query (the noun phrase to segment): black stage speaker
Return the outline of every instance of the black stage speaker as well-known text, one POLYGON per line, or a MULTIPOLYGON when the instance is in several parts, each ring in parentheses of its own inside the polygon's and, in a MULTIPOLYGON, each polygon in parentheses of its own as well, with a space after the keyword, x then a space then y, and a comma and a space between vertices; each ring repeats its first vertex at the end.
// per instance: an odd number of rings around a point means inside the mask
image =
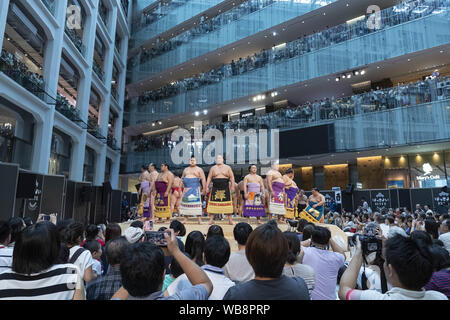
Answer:
POLYGON ((16 203, 16 191, 18 183, 19 170, 19 166, 16 164, 12 164, 0 163, 0 175, 2 182, 0 185, 0 199, 2 207, 0 211, 0 220, 8 220, 15 215, 14 214, 16 203))
POLYGON ((346 194, 352 194, 354 190, 354 185, 352 184, 348 184, 345 191, 346 194))
POLYGON ((29 199, 33 198, 35 196, 36 188, 36 184, 37 174, 30 173, 21 171, 19 174, 18 183, 17 187, 16 198, 20 198, 29 199))

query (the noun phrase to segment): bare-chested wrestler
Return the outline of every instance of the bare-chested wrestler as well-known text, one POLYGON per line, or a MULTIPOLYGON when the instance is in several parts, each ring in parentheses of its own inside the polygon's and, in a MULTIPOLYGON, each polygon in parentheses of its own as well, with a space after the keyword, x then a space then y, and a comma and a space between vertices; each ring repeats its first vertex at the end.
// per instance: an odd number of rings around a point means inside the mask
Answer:
POLYGON ((145 223, 151 219, 150 208, 150 191, 151 187, 150 176, 149 172, 147 170, 146 166, 142 166, 141 172, 142 170, 142 172, 139 178, 140 184, 140 188, 138 192, 138 193, 140 197, 140 202, 143 207, 143 211, 141 220, 145 223))
POLYGON ((283 177, 285 185, 285 207, 286 211, 285 218, 288 219, 294 219, 297 215, 298 188, 294 180, 294 172, 290 167, 286 172, 286 173, 283 177))
POLYGON ((195 157, 191 157, 190 166, 184 169, 182 176, 183 193, 182 193, 179 213, 185 217, 183 223, 186 224, 189 216, 193 216, 198 218, 198 223, 202 225, 202 199, 200 195, 208 193, 207 188, 205 175, 203 169, 197 166, 196 159, 195 157))
MULTIPOLYGON (((158 177, 159 174, 156 168, 156 165, 152 163, 151 163, 148 168, 150 178, 149 179, 150 185, 153 185, 158 177)), ((156 195, 155 191, 152 191, 150 194, 150 203, 151 215, 151 219, 154 220, 155 218, 155 195, 156 195)))
POLYGON ((247 221, 250 225, 250 217, 257 217, 257 224, 261 224, 260 218, 265 216, 264 197, 264 183, 262 177, 257 174, 257 168, 255 164, 249 167, 250 173, 243 179, 244 185, 244 194, 245 202, 243 210, 243 215, 247 217, 247 221))
POLYGON ((171 210, 172 214, 176 212, 179 214, 179 207, 181 200, 181 192, 182 182, 181 178, 177 175, 174 175, 174 179, 172 187, 171 204, 171 210))
POLYGON ((319 213, 318 217, 316 217, 319 222, 319 223, 323 223, 324 219, 324 217, 323 212, 324 214, 325 197, 320 193, 318 188, 313 188, 312 190, 312 194, 308 199, 307 201, 308 205, 318 211, 319 213))
POLYGON ((171 208, 170 203, 172 188, 174 177, 173 173, 169 171, 169 166, 164 163, 161 166, 161 171, 152 187, 152 192, 156 193, 155 200, 155 217, 159 218, 158 223, 163 221, 161 219, 166 218, 168 222, 172 216, 171 208))
POLYGON ((270 199, 269 206, 269 220, 271 220, 273 215, 278 215, 278 222, 285 222, 280 219, 286 214, 285 205, 284 206, 285 201, 284 197, 285 197, 284 191, 285 185, 284 180, 279 170, 279 162, 274 162, 271 168, 267 174, 267 181, 269 192, 270 199))
POLYGON ((208 185, 212 182, 213 184, 208 203, 207 211, 210 216, 209 224, 212 225, 213 223, 214 216, 218 214, 223 214, 228 215, 229 224, 233 225, 232 217, 233 209, 232 197, 231 193, 235 188, 235 183, 234 174, 230 166, 224 164, 224 160, 222 155, 218 155, 216 161, 216 165, 210 169, 206 185, 208 185))

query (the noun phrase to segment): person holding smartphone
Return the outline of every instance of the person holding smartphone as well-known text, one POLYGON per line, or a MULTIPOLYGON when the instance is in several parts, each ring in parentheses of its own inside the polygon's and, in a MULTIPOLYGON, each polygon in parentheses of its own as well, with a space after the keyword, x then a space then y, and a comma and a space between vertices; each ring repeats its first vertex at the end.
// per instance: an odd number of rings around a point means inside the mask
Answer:
POLYGON ((163 284, 165 276, 164 259, 164 254, 161 248, 148 242, 133 244, 124 254, 120 268, 123 286, 113 295, 112 300, 207 300, 211 293, 213 288, 211 281, 205 272, 194 262, 185 255, 178 247, 178 242, 173 229, 166 229, 164 235, 167 245, 167 250, 169 254, 173 256, 179 264, 191 283, 193 287, 187 288, 170 296, 167 291, 162 291, 163 284))

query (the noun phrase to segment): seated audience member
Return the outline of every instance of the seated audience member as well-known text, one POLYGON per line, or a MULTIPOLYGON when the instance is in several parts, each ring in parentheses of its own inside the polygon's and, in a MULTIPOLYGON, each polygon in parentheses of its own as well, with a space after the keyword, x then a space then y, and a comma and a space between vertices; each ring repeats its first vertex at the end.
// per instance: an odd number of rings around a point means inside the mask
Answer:
POLYGON ((253 269, 249 263, 247 259, 245 249, 248 238, 254 229, 247 223, 241 222, 236 225, 233 230, 234 238, 237 242, 238 246, 238 251, 231 254, 228 262, 224 268, 225 275, 230 279, 237 284, 244 282, 251 281, 254 277, 254 273, 253 269))
POLYGON ((165 233, 165 238, 167 242, 167 250, 178 262, 186 275, 193 286, 185 289, 171 296, 168 294, 167 290, 163 292, 162 288, 165 275, 164 260, 164 254, 161 248, 148 242, 138 243, 132 245, 125 253, 120 265, 123 286, 116 293, 112 299, 119 300, 207 300, 212 291, 213 287, 211 281, 203 270, 194 262, 184 255, 178 247, 177 239, 173 230, 169 229, 170 237, 165 233))
POLYGON ((100 242, 96 240, 89 240, 84 243, 83 247, 91 253, 92 258, 93 262, 92 269, 96 274, 99 278, 102 274, 102 266, 99 260, 102 254, 102 247, 100 242))
POLYGON ((86 250, 80 246, 83 240, 84 233, 84 229, 82 224, 77 222, 73 222, 68 226, 66 230, 65 241, 66 245, 69 249, 69 258, 68 262, 76 265, 80 270, 82 278, 86 283, 96 279, 98 277, 92 269, 93 263, 94 263, 90 252, 86 250))
POLYGON ((223 228, 218 225, 211 225, 208 230, 206 237, 207 238, 208 238, 212 236, 216 236, 216 235, 224 237, 223 228))
POLYGON ((105 251, 107 260, 110 266, 109 271, 95 283, 87 288, 87 300, 110 300, 114 294, 119 290, 122 285, 120 270, 120 263, 125 251, 128 248, 129 244, 125 237, 120 237, 109 241, 106 245, 105 251))
POLYGON ((248 239, 246 246, 246 256, 255 273, 255 278, 247 282, 239 284, 230 288, 224 297, 224 300, 310 300, 307 286, 304 280, 298 277, 287 277, 282 274, 283 270, 288 254, 288 242, 281 231, 276 225, 267 223, 259 227, 253 231, 248 239))
POLYGON ((305 265, 312 267, 315 272, 315 287, 311 294, 311 300, 336 300, 336 286, 338 273, 339 269, 343 266, 346 258, 344 251, 335 242, 331 237, 331 232, 327 228, 316 226, 313 231, 311 239, 308 240, 309 244, 304 241, 302 243, 304 253, 302 261, 305 265), (333 251, 334 252, 328 250, 330 245, 333 251))
POLYGON ((348 267, 342 277, 340 282, 339 297, 342 300, 448 300, 445 295, 436 291, 426 291, 422 289, 431 279, 433 271, 432 255, 429 249, 429 245, 418 238, 406 237, 397 235, 389 239, 384 243, 384 269, 387 281, 392 285, 392 289, 383 294, 375 290, 355 290, 356 280, 363 261, 361 244, 358 238, 357 243, 357 249, 348 267))
POLYGON ((25 223, 22 218, 18 217, 13 217, 9 219, 9 225, 11 229, 11 239, 9 244, 8 247, 13 248, 16 240, 18 236, 26 226, 25 223))
POLYGON ((14 250, 12 268, 11 270, 0 273, 0 299, 19 300, 84 300, 84 290, 83 285, 78 267, 72 264, 57 264, 60 248, 60 241, 58 231, 55 225, 50 222, 41 222, 28 227, 17 236, 14 250))
POLYGON ((429 281, 424 287, 425 290, 432 290, 440 292, 444 294, 450 299, 450 256, 447 250, 440 246, 434 245, 429 248, 433 257, 434 273, 429 281))
MULTIPOLYGON (((177 278, 183 274, 184 274, 184 272, 178 262, 174 259, 172 259, 172 261, 170 265, 169 264, 170 274, 165 275, 162 291, 165 291, 177 278)), ((184 252, 185 256, 191 259, 191 257, 188 253, 184 252)))
POLYGON ((301 219, 298 221, 297 230, 297 234, 300 241, 303 241, 303 232, 304 228, 307 224, 308 223, 306 219, 301 219))
POLYGON ((438 239, 439 237, 439 224, 434 218, 430 217, 429 217, 425 219, 424 223, 425 227, 425 231, 431 235, 433 239, 438 239))
POLYGON ((287 260, 283 270, 283 275, 290 277, 299 277, 303 279, 307 285, 310 295, 314 288, 315 280, 315 272, 310 266, 302 264, 297 261, 301 250, 300 241, 296 233, 292 232, 284 232, 284 235, 288 241, 289 246, 289 250, 287 260))
MULTIPOLYGON (((122 232, 120 227, 119 224, 115 223, 110 223, 106 226, 104 234, 105 241, 105 245, 110 241, 117 238, 121 237, 122 232)), ((106 255, 105 251, 104 251, 100 259, 101 263, 103 267, 103 275, 107 273, 109 268, 108 261, 107 263, 106 255)))
POLYGON ((444 246, 449 253, 450 253, 450 219, 446 218, 441 224, 440 229, 440 233, 439 240, 441 240, 443 242, 444 246))
MULTIPOLYGON (((208 300, 222 300, 225 294, 230 287, 234 286, 234 282, 225 276, 222 269, 229 259, 230 253, 230 247, 228 241, 223 237, 217 236, 213 236, 205 240, 204 259, 205 264, 201 267, 207 274, 213 285, 213 290, 208 300)), ((191 285, 186 275, 182 275, 175 280, 167 289, 169 295, 172 295, 183 290, 191 285)))
POLYGON ((204 264, 203 261, 203 254, 205 243, 205 238, 203 234, 199 231, 193 231, 188 234, 188 235, 186 239, 185 250, 185 252, 189 254, 190 255, 192 260, 197 263, 198 266, 202 266, 204 264))
POLYGON ((124 233, 125 238, 127 239, 130 244, 132 244, 145 241, 145 234, 143 230, 139 228, 131 227, 129 227, 124 233))
POLYGON ((405 230, 397 226, 391 226, 389 229, 388 233, 386 238, 388 239, 393 237, 398 234, 403 236, 406 237, 408 236, 405 230))
POLYGON ((12 247, 8 247, 11 239, 11 228, 8 222, 4 221, 0 221, 0 273, 3 271, 10 271, 12 266, 13 250, 15 249, 12 247))
POLYGON ((102 248, 105 244, 104 241, 105 240, 100 237, 100 229, 97 225, 91 224, 86 228, 86 238, 83 242, 81 246, 84 246, 84 243, 87 241, 94 240, 98 241, 101 244, 102 248))
MULTIPOLYGON (((178 244, 178 246, 182 252, 185 252, 185 246, 181 238, 185 236, 186 234, 186 229, 184 225, 184 224, 177 220, 173 220, 170 224, 169 228, 175 231, 175 234, 177 238, 178 244)), ((169 266, 172 262, 173 258, 174 257, 165 255, 165 262, 166 274, 170 274, 171 272, 169 266)), ((163 231, 165 230, 161 230, 159 231, 163 231)))

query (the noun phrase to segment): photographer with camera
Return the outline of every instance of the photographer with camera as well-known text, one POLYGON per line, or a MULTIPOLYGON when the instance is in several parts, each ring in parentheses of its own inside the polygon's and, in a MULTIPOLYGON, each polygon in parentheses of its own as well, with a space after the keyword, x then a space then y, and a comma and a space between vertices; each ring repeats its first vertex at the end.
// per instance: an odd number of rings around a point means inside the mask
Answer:
POLYGON ((359 272, 357 283, 358 288, 364 290, 370 289, 371 290, 376 290, 377 292, 384 293, 391 289, 391 285, 386 280, 383 267, 384 261, 382 257, 382 231, 376 223, 372 222, 367 224, 362 234, 354 234, 351 240, 351 244, 356 245, 358 239, 362 244, 363 258, 364 262, 359 272))
POLYGON ((392 285, 392 289, 383 294, 375 290, 355 290, 357 280, 359 271, 363 263, 364 258, 361 237, 356 239, 356 251, 348 267, 342 276, 340 283, 339 296, 340 300, 448 300, 445 295, 436 291, 425 291, 423 288, 431 278, 433 271, 432 257, 428 245, 419 239, 414 239, 397 234, 383 243, 383 253, 385 261, 383 267, 386 276, 386 280, 392 285))

